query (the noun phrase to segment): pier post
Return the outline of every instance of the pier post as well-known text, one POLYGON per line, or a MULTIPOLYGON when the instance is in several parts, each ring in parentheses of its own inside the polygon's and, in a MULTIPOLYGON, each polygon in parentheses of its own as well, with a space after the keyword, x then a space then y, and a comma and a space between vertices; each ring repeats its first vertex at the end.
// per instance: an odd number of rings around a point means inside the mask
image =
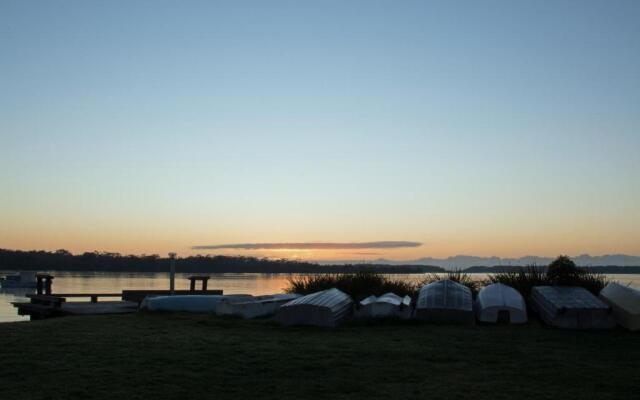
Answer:
POLYGON ((45 295, 51 295, 52 293, 52 286, 53 276, 48 276, 45 280, 45 295))
POLYGON ((176 253, 171 252, 173 253, 169 253, 170 263, 170 294, 174 296, 175 288, 175 263, 176 253))
POLYGON ((52 291, 52 282, 54 278, 52 275, 46 274, 36 274, 37 286, 37 295, 51 295, 52 291))

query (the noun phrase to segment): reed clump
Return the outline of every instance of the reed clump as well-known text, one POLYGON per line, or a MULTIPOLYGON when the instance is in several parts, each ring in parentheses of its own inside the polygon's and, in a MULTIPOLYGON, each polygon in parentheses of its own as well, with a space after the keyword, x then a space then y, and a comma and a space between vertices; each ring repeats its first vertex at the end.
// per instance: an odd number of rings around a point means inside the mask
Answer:
POLYGON ((447 279, 463 285, 470 289, 474 298, 481 288, 482 282, 478 280, 473 279, 471 275, 460 270, 453 270, 442 273, 431 273, 429 274, 417 284, 416 292, 423 286, 440 280, 447 279))
POLYGON ((533 287, 538 286, 544 286, 551 285, 551 281, 549 280, 545 271, 541 268, 533 265, 522 268, 517 271, 512 271, 493 274, 487 278, 487 284, 500 283, 512 287, 521 293, 525 299, 529 298, 533 287))
POLYGON ((565 256, 560 256, 546 268, 533 265, 524 267, 519 270, 490 274, 486 280, 482 281, 473 278, 471 274, 458 270, 449 271, 444 273, 429 273, 423 279, 416 281, 409 281, 393 278, 388 275, 367 271, 362 271, 354 273, 332 274, 319 274, 296 276, 288 279, 287 293, 309 294, 332 288, 336 288, 351 296, 354 300, 359 301, 371 295, 379 296, 388 292, 392 292, 400 296, 410 295, 415 299, 420 289, 427 284, 444 279, 448 279, 461 284, 469 288, 475 297, 483 286, 492 283, 502 283, 512 287, 520 292, 527 300, 530 296, 532 288, 536 286, 575 286, 582 287, 597 295, 610 281, 605 275, 593 272, 588 269, 576 267, 572 260, 565 256))
POLYGON ((349 295, 357 301, 361 300, 371 295, 379 296, 388 292, 392 292, 400 296, 411 295, 415 293, 416 287, 413 283, 397 279, 393 279, 385 275, 366 271, 349 274, 327 274, 309 275, 293 277, 288 280, 288 287, 284 290, 288 293, 296 293, 305 295, 332 288, 336 288, 349 295))

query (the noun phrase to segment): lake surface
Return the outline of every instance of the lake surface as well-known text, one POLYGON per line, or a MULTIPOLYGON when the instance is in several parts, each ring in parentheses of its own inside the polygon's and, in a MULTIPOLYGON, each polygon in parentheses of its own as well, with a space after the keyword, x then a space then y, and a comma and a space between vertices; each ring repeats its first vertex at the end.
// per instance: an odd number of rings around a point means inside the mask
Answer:
MULTIPOLYGON (((52 273, 55 277, 53 284, 53 293, 119 293, 125 289, 169 289, 168 273, 117 273, 61 272, 57 271, 52 273)), ((223 273, 225 274, 208 274, 211 278, 208 285, 208 289, 222 289, 225 294, 246 294, 259 295, 280 293, 287 287, 288 279, 302 274, 223 273)), ((35 289, 0 289, 0 322, 21 321, 29 320, 27 316, 19 316, 10 302, 27 301, 26 293, 35 293, 35 289)), ((634 287, 640 288, 640 274, 612 274, 607 276, 623 284, 629 284, 634 287)), ((176 289, 189 289, 189 282, 187 277, 194 274, 176 274, 176 289)), ((417 282, 423 278, 424 274, 393 274, 394 278, 417 282)), ((486 278, 487 274, 471 274, 476 279, 481 280, 486 278)), ((4 271, 0 275, 4 275, 12 271, 4 271)), ((85 301, 88 299, 79 299, 85 301)))

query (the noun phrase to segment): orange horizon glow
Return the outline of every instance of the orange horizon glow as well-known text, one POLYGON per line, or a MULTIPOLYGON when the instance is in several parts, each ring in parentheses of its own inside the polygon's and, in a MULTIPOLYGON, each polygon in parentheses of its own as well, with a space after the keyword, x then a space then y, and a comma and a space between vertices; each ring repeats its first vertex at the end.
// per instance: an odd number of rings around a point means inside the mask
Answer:
POLYGON ((591 252, 578 250, 560 250, 508 252, 489 252, 474 246, 469 246, 466 251, 459 251, 442 249, 438 251, 425 249, 419 250, 408 250, 347 252, 326 250, 287 249, 234 251, 226 250, 210 251, 192 250, 188 247, 181 249, 177 246, 166 245, 143 248, 131 246, 109 246, 105 247, 91 246, 86 247, 45 244, 38 246, 9 246, 2 244, 0 248, 27 251, 35 250, 54 251, 61 249, 69 251, 73 254, 80 254, 93 251, 118 253, 124 255, 147 255, 156 254, 164 258, 169 252, 176 252, 181 257, 201 255, 251 256, 261 258, 319 261, 362 260, 388 259, 394 261, 413 260, 425 257, 444 259, 459 255, 485 257, 518 258, 528 256, 553 257, 563 254, 574 256, 585 254, 597 256, 616 254, 639 255, 640 252, 627 251, 623 249, 612 251, 591 252))

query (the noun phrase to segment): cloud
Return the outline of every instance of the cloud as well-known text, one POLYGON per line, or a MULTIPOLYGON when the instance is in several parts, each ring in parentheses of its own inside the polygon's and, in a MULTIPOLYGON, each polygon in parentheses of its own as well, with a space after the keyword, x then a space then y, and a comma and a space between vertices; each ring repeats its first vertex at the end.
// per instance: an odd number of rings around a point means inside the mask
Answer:
POLYGON ((192 246, 192 250, 211 250, 230 249, 253 250, 276 250, 280 249, 303 250, 316 250, 373 249, 391 249, 396 248, 419 247, 423 243, 408 241, 377 241, 375 242, 356 242, 352 243, 318 242, 294 243, 248 243, 192 246))

